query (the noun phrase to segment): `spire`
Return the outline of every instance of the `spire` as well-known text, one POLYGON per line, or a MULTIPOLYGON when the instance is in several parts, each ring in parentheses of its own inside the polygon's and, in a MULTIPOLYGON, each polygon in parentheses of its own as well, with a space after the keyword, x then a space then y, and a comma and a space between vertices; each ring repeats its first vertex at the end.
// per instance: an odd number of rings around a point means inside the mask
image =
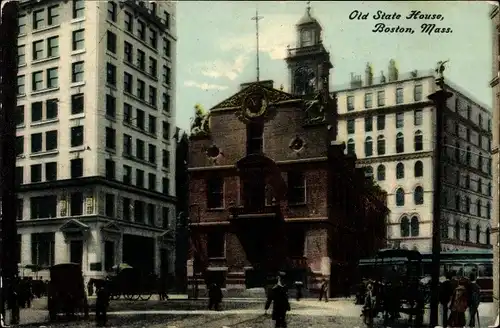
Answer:
POLYGON ((255 20, 256 28, 256 66, 257 82, 259 82, 260 76, 260 71, 259 52, 259 20, 263 18, 263 17, 258 15, 258 9, 256 9, 256 15, 250 19, 255 20))
POLYGON ((305 13, 296 25, 298 26, 312 24, 319 24, 316 19, 312 16, 311 11, 311 1, 307 1, 306 11, 305 13))

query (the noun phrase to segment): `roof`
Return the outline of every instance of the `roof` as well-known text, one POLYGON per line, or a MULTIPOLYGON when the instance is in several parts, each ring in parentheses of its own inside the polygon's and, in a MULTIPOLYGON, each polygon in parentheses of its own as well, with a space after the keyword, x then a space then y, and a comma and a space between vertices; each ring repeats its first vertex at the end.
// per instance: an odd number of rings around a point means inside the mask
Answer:
POLYGON ((305 13, 296 25, 299 26, 313 24, 317 24, 318 26, 320 25, 318 21, 311 15, 311 7, 308 6, 305 13))

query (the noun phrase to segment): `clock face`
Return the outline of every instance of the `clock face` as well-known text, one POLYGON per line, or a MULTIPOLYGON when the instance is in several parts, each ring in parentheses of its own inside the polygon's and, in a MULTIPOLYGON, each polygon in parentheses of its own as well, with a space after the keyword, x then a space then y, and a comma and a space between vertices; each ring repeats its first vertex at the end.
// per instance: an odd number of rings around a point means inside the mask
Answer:
POLYGON ((256 117, 262 115, 266 111, 267 107, 267 102, 266 97, 263 93, 259 92, 255 92, 247 96, 244 101, 243 105, 245 110, 246 116, 251 117, 256 117))
POLYGON ((316 82, 316 74, 312 68, 306 66, 302 66, 297 69, 295 73, 294 81, 295 87, 295 92, 300 95, 309 94, 313 93, 315 88, 316 82))

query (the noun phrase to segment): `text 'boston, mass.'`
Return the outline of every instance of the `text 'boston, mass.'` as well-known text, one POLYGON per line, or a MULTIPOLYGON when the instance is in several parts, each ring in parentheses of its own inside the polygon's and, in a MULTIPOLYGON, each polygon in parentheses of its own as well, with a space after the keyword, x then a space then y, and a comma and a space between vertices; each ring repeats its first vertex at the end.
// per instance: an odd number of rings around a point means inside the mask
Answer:
MULTIPOLYGON (((349 20, 366 20, 370 19, 381 21, 401 20, 414 21, 433 21, 429 23, 422 23, 420 26, 420 32, 428 35, 435 34, 447 34, 453 32, 451 28, 449 27, 438 26, 434 21, 443 21, 445 17, 441 14, 431 13, 423 13, 418 10, 413 10, 405 15, 395 12, 389 13, 379 10, 375 13, 370 15, 370 12, 363 12, 358 10, 354 10, 349 15, 349 20)), ((379 33, 401 33, 414 34, 416 30, 412 27, 403 26, 399 25, 390 25, 384 22, 379 22, 374 25, 372 32, 379 33)))

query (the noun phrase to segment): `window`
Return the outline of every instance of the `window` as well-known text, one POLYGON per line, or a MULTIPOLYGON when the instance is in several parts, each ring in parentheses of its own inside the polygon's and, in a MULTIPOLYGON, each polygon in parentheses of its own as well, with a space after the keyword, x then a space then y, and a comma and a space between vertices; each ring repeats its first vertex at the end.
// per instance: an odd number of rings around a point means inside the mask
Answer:
POLYGON ((399 179, 403 179, 404 177, 404 164, 402 163, 398 163, 396 167, 396 178, 399 179))
POLYGON ((22 105, 20 105, 16 107, 16 124, 17 126, 24 125, 25 121, 25 107, 22 105))
POLYGON ((25 75, 22 75, 17 77, 17 95, 19 96, 24 95, 26 94, 25 89, 25 75))
POLYGON ((42 121, 43 117, 43 103, 41 102, 35 102, 31 104, 31 121, 33 122, 37 122, 42 121))
POLYGON ((124 184, 131 184, 132 176, 132 169, 131 167, 127 165, 123 165, 123 180, 124 184))
MULTIPOLYGON (((24 210, 23 212, 24 206, 24 201, 22 198, 18 198, 16 204, 16 219, 19 220, 23 220, 23 218, 24 210)), ((18 260, 18 263, 20 263, 20 257, 18 260)))
POLYGON ((414 165, 414 176, 417 177, 422 177, 423 175, 423 163, 420 161, 416 161, 414 165))
POLYGON ((404 100, 403 97, 403 88, 397 88, 396 91, 396 104, 402 104, 404 100))
POLYGON ((156 49, 158 45, 157 44, 157 32, 155 30, 151 29, 149 29, 149 43, 152 48, 156 49))
POLYGON ((79 192, 75 192, 70 194, 70 215, 73 216, 79 216, 83 214, 83 206, 84 200, 83 193, 79 192))
POLYGON ((71 113, 72 115, 79 114, 84 112, 84 94, 82 93, 78 94, 75 94, 71 96, 71 113))
POLYGON ((157 159, 156 152, 156 145, 150 144, 148 146, 148 161, 153 164, 156 164, 156 157, 157 159))
POLYGON ((377 118, 377 130, 380 131, 385 129, 385 115, 378 115, 377 118))
POLYGON ((385 146, 385 139, 383 135, 381 135, 377 137, 377 154, 380 155, 384 155, 386 151, 385 146))
POLYGON ((19 35, 23 35, 26 34, 26 23, 27 19, 26 15, 20 15, 18 19, 18 31, 19 35))
POLYGON ((288 204, 306 204, 306 182, 304 174, 300 172, 288 172, 287 176, 288 178, 288 204))
POLYGON ((469 165, 471 164, 471 149, 469 145, 466 149, 466 164, 469 165))
POLYGON ((377 103, 379 107, 385 105, 385 91, 381 90, 383 91, 378 91, 377 94, 377 103))
POLYGON ((137 22, 137 36, 143 41, 145 41, 146 37, 146 24, 143 22, 139 20, 137 22))
POLYGON ((22 167, 16 167, 15 172, 15 183, 18 187, 18 185, 22 185, 24 182, 24 168, 22 167))
POLYGON ((162 150, 162 164, 163 168, 169 168, 170 160, 170 154, 168 150, 162 150))
POLYGON ((208 258, 224 258, 225 256, 225 236, 224 232, 220 231, 212 231, 208 233, 207 234, 207 254, 208 258))
POLYGON ((148 176, 148 186, 149 190, 155 191, 156 189, 156 175, 152 173, 149 173, 148 176))
POLYGON ((24 136, 17 136, 16 139, 16 146, 15 148, 16 152, 16 156, 20 156, 20 155, 24 154, 24 136))
POLYGON ((421 110, 414 110, 414 124, 415 126, 419 126, 422 125, 423 117, 423 111, 421 110))
POLYGON ((149 115, 148 124, 148 130, 150 134, 156 135, 156 134, 157 128, 156 130, 157 125, 157 121, 155 116, 149 115))
POLYGON ((111 149, 116 149, 116 130, 112 128, 108 127, 106 127, 105 137, 106 141, 105 139, 106 148, 111 149))
POLYGON ((131 74, 125 72, 124 75, 124 91, 130 94, 132 94, 133 83, 133 79, 131 74))
POLYGON ((366 93, 365 96, 364 101, 366 110, 367 109, 372 108, 373 104, 373 97, 372 93, 366 93))
POLYGON ((123 107, 124 111, 124 123, 131 124, 132 122, 132 106, 129 104, 128 103, 124 103, 123 107))
POLYGON ((400 153, 404 152, 404 137, 402 133, 398 133, 396 137, 396 153, 400 153))
POLYGON ((420 186, 419 186, 415 188, 414 193, 414 201, 415 205, 420 205, 424 203, 424 192, 422 187, 420 186))
POLYGON ((107 217, 114 217, 115 215, 115 195, 107 193, 105 197, 105 213, 107 217))
POLYGON ((414 150, 417 151, 422 151, 423 149, 423 136, 421 131, 419 130, 418 129, 415 133, 414 138, 414 150))
POLYGON ((131 13, 127 12, 126 11, 124 15, 125 27, 126 31, 133 33, 133 16, 131 13))
POLYGON ((145 82, 141 80, 137 79, 137 97, 142 100, 145 100, 145 82))
POLYGON ((480 154, 478 156, 478 161, 477 168, 482 171, 483 169, 483 156, 484 155, 480 154))
POLYGON ((419 220, 417 216, 413 216, 411 219, 410 226, 410 235, 413 237, 418 237, 419 235, 419 220))
POLYGON ((163 207, 162 210, 162 219, 161 226, 162 228, 166 228, 169 226, 170 218, 169 220, 170 214, 170 212, 168 207, 163 207))
POLYGON ((149 57, 149 74, 154 77, 156 78, 157 76, 157 61, 153 57, 149 57))
POLYGON ((166 112, 170 112, 170 97, 167 93, 163 93, 162 96, 162 110, 166 112))
POLYGON ((17 65, 20 66, 25 65, 26 63, 26 49, 25 45, 20 45, 22 46, 18 46, 17 55, 17 65))
POLYGON ((129 42, 124 41, 124 54, 125 59, 128 63, 132 63, 133 61, 133 48, 132 44, 128 43, 129 42))
POLYGON ((366 177, 370 177, 368 178, 372 179, 374 178, 373 171, 373 167, 369 166, 365 166, 367 167, 363 167, 364 171, 364 176, 366 177))
POLYGON ((116 47, 117 39, 116 34, 112 33, 111 31, 107 31, 107 50, 111 52, 116 54, 116 47))
POLYGON ((43 71, 32 72, 32 91, 38 91, 43 89, 43 71))
POLYGON ((137 52, 137 67, 141 70, 145 70, 145 53, 141 50, 138 49, 137 52))
POLYGON ((117 117, 116 116, 116 99, 114 96, 107 94, 106 97, 106 116, 113 118, 117 117))
POLYGON ((83 61, 79 61, 79 62, 72 63, 72 83, 83 82, 84 80, 84 63, 83 61))
POLYGON ((55 232, 50 232, 48 233, 35 233, 31 234, 31 252, 32 264, 37 265, 41 267, 49 267, 55 264, 55 232))
POLYGON ((162 135, 164 140, 170 140, 170 125, 167 121, 163 121, 162 124, 162 135))
POLYGON ((109 159, 106 159, 105 164, 105 175, 106 179, 111 180, 115 180, 116 176, 116 164, 113 160, 109 159))
POLYGON ((404 216, 401 218, 400 225, 400 229, 401 237, 409 237, 410 235, 410 222, 408 218, 409 217, 404 216))
POLYGON ((163 55, 166 57, 170 57, 171 55, 171 41, 165 38, 164 40, 163 38, 163 55))
POLYGON ((86 0, 73 0, 73 18, 79 18, 84 17, 85 1, 86 0))
POLYGON ((48 57, 55 57, 59 56, 59 42, 58 44, 59 39, 58 36, 56 36, 47 39, 48 51, 48 57))
POLYGON ((58 86, 58 68, 52 68, 47 70, 47 88, 57 88, 58 86))
POLYGON ((49 163, 45 163, 45 179, 48 181, 53 181, 57 180, 57 162, 47 162, 49 163))
POLYGON ((48 218, 55 218, 57 215, 57 196, 41 196, 39 197, 31 197, 30 200, 31 215, 31 219, 48 218))
POLYGON ((48 25, 50 26, 59 24, 59 5, 56 5, 48 7, 48 25))
POLYGON ((131 206, 131 201, 129 198, 125 198, 124 196, 123 200, 122 205, 123 220, 128 221, 132 220, 131 219, 131 210, 132 204, 131 206))
POLYGON ((354 110, 354 96, 347 96, 347 110, 350 111, 354 110))
POLYGON ((116 66, 110 63, 107 63, 107 73, 106 82, 111 85, 115 86, 116 84, 116 66))
POLYGON ((249 123, 246 128, 247 135, 246 146, 247 150, 247 154, 255 154, 263 152, 263 133, 264 127, 262 123, 249 123))
POLYGON ((421 101, 422 99, 422 85, 416 85, 414 88, 414 101, 421 101))
POLYGON ((490 183, 488 183, 487 188, 487 194, 488 196, 492 196, 492 184, 490 183))
POLYGON ((46 147, 46 151, 56 150, 58 146, 58 131, 56 130, 52 130, 54 131, 47 131, 45 134, 46 147))
POLYGON ((164 11, 164 16, 165 24, 167 27, 167 29, 170 29, 170 14, 166 11, 164 11))
POLYGON ((71 127, 71 147, 73 147, 82 146, 84 141, 84 127, 82 126, 71 127))
POLYGON ((142 170, 136 169, 135 172, 135 185, 140 188, 144 188, 144 171, 142 170))
POLYGON ((31 182, 34 183, 41 182, 42 178, 42 165, 40 164, 33 164, 35 165, 31 165, 31 182))
POLYGON ((162 178, 162 193, 166 195, 169 195, 170 181, 168 178, 162 178))
POLYGON ((365 120, 365 132, 371 132, 373 129, 373 117, 371 116, 366 116, 364 122, 365 120))
POLYGON ((33 30, 37 30, 45 27, 45 20, 44 22, 45 16, 45 11, 44 9, 40 9, 33 12, 33 30))
POLYGON ((402 112, 400 113, 396 113, 396 128, 403 128, 404 126, 404 113, 402 112))
POLYGON ((117 7, 116 3, 112 1, 108 1, 108 11, 107 18, 112 21, 115 22, 117 21, 117 7))
POLYGON ((479 225, 477 225, 476 228, 476 243, 479 244, 480 244, 481 230, 479 225))
POLYGON ((476 202, 476 215, 479 217, 483 216, 482 215, 482 202, 479 198, 476 202))
POLYGON ((355 133, 355 121, 354 119, 351 119, 347 120, 347 132, 348 134, 352 134, 355 133))
POLYGON ((130 135, 124 134, 123 137, 123 152, 125 156, 132 156, 132 138, 130 135))
POLYGON ((136 158, 142 160, 146 159, 145 158, 145 144, 143 140, 137 139, 136 142, 136 158))
POLYGON ((365 156, 368 157, 373 155, 373 142, 372 137, 367 137, 365 140, 365 156))
POLYGON ((144 130, 145 130, 145 114, 143 110, 137 109, 136 112, 136 124, 139 129, 144 130))
POLYGON ((385 166, 381 164, 377 168, 377 180, 379 181, 383 181, 385 180, 386 170, 385 166))
POLYGON ((461 209, 461 199, 459 194, 456 194, 455 197, 455 209, 460 211, 461 209))
POLYGON ((42 133, 36 133, 31 135, 31 153, 35 153, 43 151, 42 150, 42 133))
POLYGON ((207 207, 211 209, 216 208, 223 208, 224 206, 223 202, 224 202, 223 196, 224 182, 222 178, 212 178, 207 181, 207 207))
POLYGON ((405 193, 403 189, 402 188, 398 188, 396 192, 396 205, 399 206, 404 206, 405 202, 405 193))
POLYGON ((83 175, 83 159, 79 158, 75 159, 72 159, 70 162, 71 178, 75 178, 82 177, 83 175))
POLYGON ((149 104, 154 107, 158 106, 157 105, 157 89, 155 87, 151 86, 149 86, 149 104))
POLYGON ((44 44, 43 40, 38 40, 40 41, 35 41, 33 42, 32 51, 32 56, 34 61, 38 60, 43 59, 43 53, 44 47, 43 49, 44 44))
POLYGON ((488 227, 485 232, 486 240, 485 244, 488 245, 490 245, 490 230, 488 227))
POLYGON ((72 32, 72 49, 73 51, 80 50, 84 49, 85 44, 84 43, 84 29, 80 29, 72 32))
POLYGON ((353 139, 349 139, 347 143, 347 154, 354 155, 355 153, 355 143, 353 139))
POLYGON ((470 197, 466 196, 465 199, 465 211, 468 215, 470 213, 471 203, 470 197))
POLYGON ((147 204, 147 216, 149 224, 154 225, 154 224, 156 220, 156 208, 154 204, 147 204))
POLYGON ((460 240, 461 236, 461 231, 460 222, 457 221, 455 224, 454 230, 454 235, 455 239, 460 240))
POLYGON ((57 99, 48 99, 46 102, 46 118, 47 120, 56 119, 58 116, 58 106, 59 100, 57 99))

